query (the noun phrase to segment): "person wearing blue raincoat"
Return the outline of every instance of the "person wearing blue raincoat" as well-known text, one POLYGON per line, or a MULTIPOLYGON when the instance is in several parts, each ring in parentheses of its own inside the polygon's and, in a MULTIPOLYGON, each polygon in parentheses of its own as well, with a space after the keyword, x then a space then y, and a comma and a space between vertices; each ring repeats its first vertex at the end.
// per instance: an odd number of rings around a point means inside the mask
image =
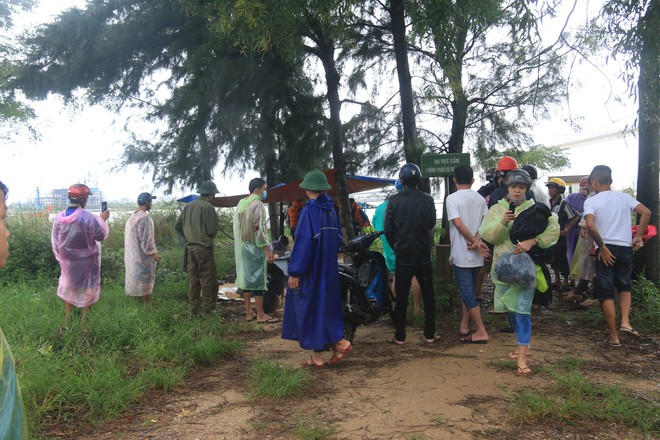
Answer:
POLYGON ((329 346, 333 348, 333 355, 327 365, 333 365, 341 361, 353 348, 352 344, 343 337, 343 328, 344 322, 341 298, 337 256, 342 240, 342 232, 332 199, 324 192, 331 188, 324 173, 319 170, 314 170, 307 173, 299 186, 305 190, 310 201, 300 213, 295 234, 295 243, 292 250, 288 268, 289 278, 284 311, 282 338, 297 341, 303 349, 313 350, 313 354, 302 362, 303 367, 320 368, 324 366, 323 351, 329 346))

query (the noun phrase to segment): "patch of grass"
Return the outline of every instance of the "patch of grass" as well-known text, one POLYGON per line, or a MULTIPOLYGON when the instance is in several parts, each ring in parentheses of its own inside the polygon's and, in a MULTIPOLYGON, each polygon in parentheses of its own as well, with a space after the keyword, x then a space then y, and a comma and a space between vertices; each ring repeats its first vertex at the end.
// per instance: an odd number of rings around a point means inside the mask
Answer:
POLYGON ((250 366, 249 371, 251 394, 251 398, 274 398, 279 400, 301 396, 311 383, 311 378, 308 371, 302 368, 294 368, 278 364, 279 363, 263 360, 259 360, 250 366))
POLYGON ((660 434, 660 403, 656 399, 629 391, 617 386, 593 383, 577 370, 577 364, 572 360, 561 365, 568 366, 568 371, 557 370, 553 373, 546 389, 534 390, 525 389, 517 392, 514 398, 515 418, 527 424, 550 423, 559 423, 571 425, 590 424, 604 422, 621 424, 638 430, 644 434, 653 437, 660 434))
POLYGON ((331 426, 327 426, 323 423, 314 418, 310 419, 298 419, 295 424, 294 435, 301 440, 322 440, 336 437, 337 431, 335 427, 331 426))
POLYGON ((496 359, 490 361, 490 365, 494 366, 498 371, 513 370, 515 370, 517 366, 517 361, 514 359, 496 359))
POLYGON ((644 331, 655 333, 660 332, 660 290, 650 281, 640 276, 637 280, 633 281, 632 294, 632 298, 633 304, 631 312, 631 317, 632 321, 637 328, 644 331))
POLYGON ((425 435, 421 433, 412 433, 414 434, 410 434, 406 435, 406 439, 409 440, 425 440, 427 439, 426 435, 425 435))
POLYGON ((171 389, 183 383, 186 371, 185 367, 177 366, 164 366, 160 367, 154 367, 146 369, 141 373, 143 376, 143 382, 147 388, 159 389, 167 392, 171 389))

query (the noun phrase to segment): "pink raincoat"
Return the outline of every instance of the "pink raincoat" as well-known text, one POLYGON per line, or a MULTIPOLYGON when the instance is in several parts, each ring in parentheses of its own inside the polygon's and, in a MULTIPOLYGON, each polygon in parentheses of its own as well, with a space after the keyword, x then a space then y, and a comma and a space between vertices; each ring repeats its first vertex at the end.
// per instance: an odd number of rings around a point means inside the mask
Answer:
POLYGON ((57 294, 63 300, 77 307, 87 307, 97 302, 100 294, 101 241, 105 240, 109 233, 109 228, 103 219, 80 208, 67 217, 65 210, 56 215, 52 231, 51 239, 53 252, 61 267, 61 274, 57 294))

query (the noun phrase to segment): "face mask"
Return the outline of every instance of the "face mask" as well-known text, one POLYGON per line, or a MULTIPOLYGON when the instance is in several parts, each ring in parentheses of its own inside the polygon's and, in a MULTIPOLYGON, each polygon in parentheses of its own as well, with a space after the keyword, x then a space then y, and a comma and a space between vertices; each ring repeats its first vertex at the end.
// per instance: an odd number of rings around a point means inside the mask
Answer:
POLYGON ((262 201, 266 199, 267 197, 267 190, 264 190, 263 194, 260 197, 260 198, 262 201))

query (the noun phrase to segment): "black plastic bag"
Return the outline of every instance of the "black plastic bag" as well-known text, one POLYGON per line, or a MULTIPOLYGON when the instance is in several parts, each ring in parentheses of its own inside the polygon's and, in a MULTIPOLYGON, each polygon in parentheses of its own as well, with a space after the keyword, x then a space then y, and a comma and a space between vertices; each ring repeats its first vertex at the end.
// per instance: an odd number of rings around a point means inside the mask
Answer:
POLYGON ((498 280, 504 283, 510 284, 523 287, 535 287, 536 283, 537 273, 535 264, 531 257, 525 252, 516 254, 513 250, 504 254, 498 261, 495 266, 494 270, 498 280))

